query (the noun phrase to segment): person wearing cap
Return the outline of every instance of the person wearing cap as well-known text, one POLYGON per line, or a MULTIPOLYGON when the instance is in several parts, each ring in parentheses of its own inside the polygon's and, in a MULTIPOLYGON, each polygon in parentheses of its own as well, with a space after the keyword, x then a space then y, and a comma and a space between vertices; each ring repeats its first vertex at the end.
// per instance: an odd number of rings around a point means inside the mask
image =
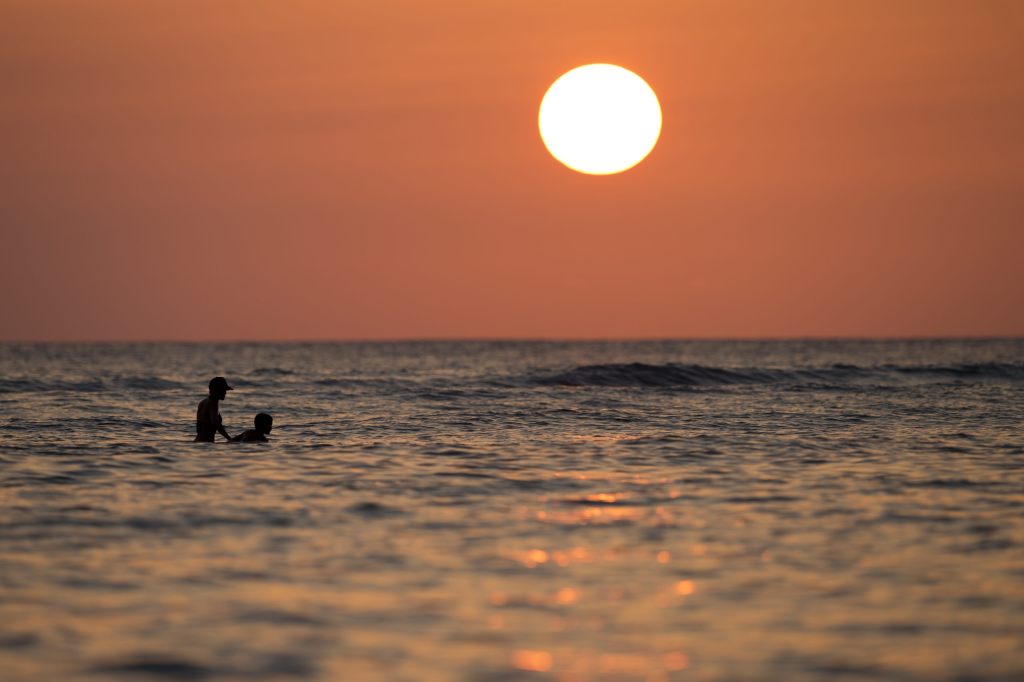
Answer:
POLYGON ((194 442, 206 442, 213 443, 218 432, 230 442, 231 438, 224 428, 219 410, 219 402, 226 398, 226 392, 232 390, 224 377, 219 376, 213 378, 209 383, 209 396, 200 402, 197 410, 196 425, 197 434, 194 442))

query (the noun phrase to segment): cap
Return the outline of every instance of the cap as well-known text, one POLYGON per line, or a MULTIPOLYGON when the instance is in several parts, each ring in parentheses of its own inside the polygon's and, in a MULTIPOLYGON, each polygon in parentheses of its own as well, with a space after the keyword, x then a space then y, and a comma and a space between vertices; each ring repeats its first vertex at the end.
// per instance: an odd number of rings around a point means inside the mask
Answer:
POLYGON ((225 378, 221 376, 217 376, 210 380, 209 385, 209 389, 213 390, 216 388, 221 388, 226 391, 234 390, 227 382, 225 378))

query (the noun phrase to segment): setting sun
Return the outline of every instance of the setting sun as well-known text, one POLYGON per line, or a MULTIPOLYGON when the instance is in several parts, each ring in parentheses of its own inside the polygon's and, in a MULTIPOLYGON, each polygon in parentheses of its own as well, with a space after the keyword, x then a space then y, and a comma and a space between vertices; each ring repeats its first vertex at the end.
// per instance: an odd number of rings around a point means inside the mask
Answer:
POLYGON ((657 142, 662 126, 661 109, 655 92, 644 80, 629 70, 610 64, 590 64, 570 70, 552 84, 541 102, 538 120, 542 140, 552 156, 571 169, 587 174, 602 175, 618 173, 633 167, 649 154, 657 142))

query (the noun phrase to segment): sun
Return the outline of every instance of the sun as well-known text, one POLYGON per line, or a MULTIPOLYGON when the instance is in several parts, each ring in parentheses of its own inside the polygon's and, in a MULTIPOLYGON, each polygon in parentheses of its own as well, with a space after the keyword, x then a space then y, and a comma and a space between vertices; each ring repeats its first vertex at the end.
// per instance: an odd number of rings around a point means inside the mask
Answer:
POLYGON ((538 118, 540 134, 544 144, 553 157, 575 171, 595 175, 615 174, 633 167, 645 158, 653 149, 660 135, 662 124, 661 109, 655 92, 641 77, 622 67, 610 64, 589 64, 567 71, 551 85, 541 101, 538 118))

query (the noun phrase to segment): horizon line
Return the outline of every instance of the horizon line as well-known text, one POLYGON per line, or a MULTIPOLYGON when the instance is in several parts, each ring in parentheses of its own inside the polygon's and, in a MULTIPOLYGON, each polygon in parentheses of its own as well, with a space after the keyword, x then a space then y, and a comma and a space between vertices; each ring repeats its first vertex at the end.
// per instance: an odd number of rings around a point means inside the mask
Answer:
POLYGON ((1024 334, 947 334, 925 335, 908 334, 904 335, 819 335, 713 336, 585 337, 559 336, 515 337, 493 336, 438 337, 424 336, 397 337, 307 338, 280 339, 229 338, 217 339, 124 338, 72 339, 0 339, 0 345, 87 345, 180 344, 184 345, 217 344, 283 345, 290 344, 363 344, 372 343, 389 344, 412 343, 622 343, 659 342, 757 342, 810 341, 833 342, 902 341, 1002 341, 1024 340, 1024 334))

